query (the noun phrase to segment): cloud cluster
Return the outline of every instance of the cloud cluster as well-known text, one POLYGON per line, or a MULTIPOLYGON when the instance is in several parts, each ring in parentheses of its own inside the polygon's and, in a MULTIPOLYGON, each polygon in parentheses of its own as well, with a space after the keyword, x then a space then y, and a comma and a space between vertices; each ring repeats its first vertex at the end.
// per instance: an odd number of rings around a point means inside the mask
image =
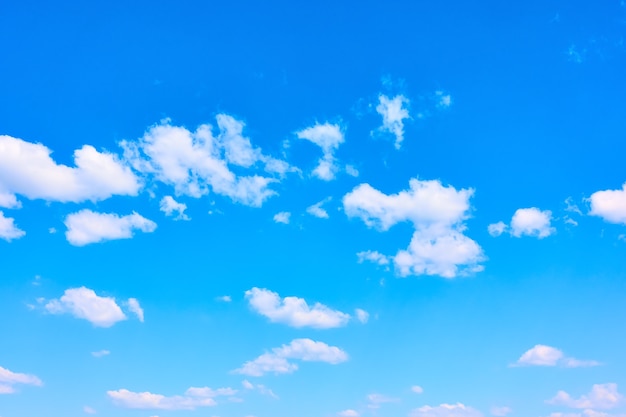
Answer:
POLYGON ((618 392, 617 384, 613 383, 607 383, 605 384, 597 384, 593 385, 591 391, 587 394, 582 396, 577 399, 573 398, 566 391, 559 391, 552 399, 545 401, 549 404, 579 409, 601 409, 603 410, 616 408, 624 403, 624 396, 618 392))
POLYGON ((315 125, 296 132, 296 136, 300 139, 307 140, 322 148, 323 156, 319 159, 317 167, 313 170, 312 175, 320 179, 327 181, 334 179, 339 168, 334 153, 344 141, 344 134, 340 126, 337 124, 326 123, 322 124, 316 123, 315 125))
POLYGON ((283 345, 278 348, 274 348, 271 352, 265 353, 253 360, 243 364, 241 368, 235 370, 234 373, 257 377, 268 373, 283 374, 292 373, 298 369, 298 365, 289 361, 289 359, 294 360, 317 362, 323 362, 331 364, 338 364, 348 360, 348 356, 346 352, 339 348, 334 346, 330 346, 325 343, 308 339, 294 339, 287 345, 283 345))
POLYGON ((392 98, 382 94, 380 94, 378 98, 378 104, 376 108, 377 113, 382 116, 382 124, 378 129, 378 131, 393 134, 395 137, 395 148, 399 150, 404 139, 404 120, 410 118, 408 109, 409 101, 404 95, 398 95, 392 98))
MULTIPOLYGON (((367 226, 384 232, 399 222, 410 221, 414 227, 414 233, 408 248, 400 251, 392 258, 398 275, 437 275, 450 278, 483 270, 481 263, 485 258, 481 247, 473 240, 464 234, 466 228, 464 222, 469 216, 470 207, 469 200, 473 194, 473 189, 456 190, 453 186, 444 186, 437 180, 425 181, 411 178, 408 189, 388 196, 368 184, 361 184, 343 197, 344 212, 350 217, 360 218, 367 226)), ((373 252, 365 252, 364 259, 372 258, 373 252)), ((384 256, 377 256, 378 263, 383 262, 384 256)))
POLYGON ((413 410, 410 414, 411 417, 481 417, 484 415, 477 410, 461 403, 455 404, 442 404, 438 406, 429 406, 427 405, 413 410))
POLYGON ((226 396, 230 397, 236 394, 236 390, 229 388, 221 388, 216 390, 206 387, 198 388, 192 387, 186 390, 185 395, 167 396, 146 392, 133 392, 126 389, 112 390, 107 392, 108 397, 118 406, 123 408, 136 409, 165 410, 193 410, 200 407, 216 406, 217 402, 215 398, 221 396, 226 396))
POLYGON ((515 365, 518 366, 560 366, 569 368, 586 367, 591 367, 600 365, 600 362, 589 360, 581 360, 570 357, 566 357, 562 351, 554 347, 543 345, 536 345, 524 353, 518 360, 515 365))
POLYGON ((501 235, 508 230, 511 236, 515 237, 530 236, 542 239, 555 233, 556 229, 551 226, 552 212, 548 210, 543 211, 535 207, 523 208, 516 210, 511 220, 510 225, 506 225, 503 221, 488 225, 488 231, 492 237, 496 237, 501 235))
MULTIPOLYGON (((126 315, 113 297, 106 297, 98 296, 94 290, 84 287, 67 289, 59 299, 54 299, 47 302, 44 307, 47 312, 51 314, 69 314, 77 318, 87 320, 95 326, 107 328, 121 321, 128 320, 126 315)), ((143 322, 143 310, 136 299, 130 298, 127 303, 131 312, 137 315, 138 319, 143 322)))
POLYGON ((37 377, 33 375, 21 373, 16 373, 9 370, 0 366, 0 394, 11 394, 15 392, 15 385, 23 385, 42 386, 43 384, 41 380, 37 377))
POLYGON ((286 324, 289 326, 298 328, 305 327, 310 327, 320 329, 325 329, 345 326, 350 319, 350 315, 337 310, 334 310, 320 303, 316 303, 310 307, 304 299, 296 297, 287 297, 281 298, 279 294, 266 289, 255 288, 245 292, 245 296, 248 301, 251 308, 256 312, 268 318, 271 322, 286 324))
POLYGON ((67 229, 65 236, 69 243, 75 246, 80 246, 109 240, 126 239, 132 238, 136 229, 145 233, 150 233, 156 230, 157 225, 152 221, 142 216, 135 212, 129 215, 121 216, 114 213, 102 213, 94 212, 88 209, 84 209, 76 213, 73 213, 67 216, 64 222, 67 229))

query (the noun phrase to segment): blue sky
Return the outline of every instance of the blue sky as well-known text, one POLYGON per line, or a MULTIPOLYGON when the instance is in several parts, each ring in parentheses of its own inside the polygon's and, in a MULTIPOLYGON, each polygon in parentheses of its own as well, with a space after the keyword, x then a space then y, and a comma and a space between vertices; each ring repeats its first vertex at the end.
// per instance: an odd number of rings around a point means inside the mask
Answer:
POLYGON ((434 2, 210 2, 15 2, 2 6, 0 17, 0 417, 152 416, 287 417, 471 417, 494 416, 553 417, 626 417, 626 339, 623 335, 626 289, 626 180, 624 168, 626 113, 626 6, 610 1, 434 2))

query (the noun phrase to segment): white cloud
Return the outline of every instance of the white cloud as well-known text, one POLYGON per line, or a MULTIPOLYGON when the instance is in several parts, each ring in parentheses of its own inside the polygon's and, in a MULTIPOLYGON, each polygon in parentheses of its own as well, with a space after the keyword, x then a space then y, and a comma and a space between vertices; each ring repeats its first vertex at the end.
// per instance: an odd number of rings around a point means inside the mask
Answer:
POLYGON ((540 239, 547 237, 556 232, 555 228, 551 226, 552 213, 548 210, 542 211, 537 208, 534 207, 530 208, 518 209, 514 214, 511 220, 510 229, 511 227, 511 235, 515 237, 520 237, 524 235, 536 237, 540 239))
POLYGON ((96 410, 91 407, 87 406, 84 406, 83 409, 84 412, 88 414, 96 414, 96 410))
POLYGON ((626 224, 626 183, 624 183, 621 190, 610 190, 598 191, 592 194, 589 199, 591 209, 589 213, 591 215, 601 217, 605 222, 620 224, 626 224))
POLYGON ((491 236, 496 237, 497 237, 503 234, 506 230, 508 226, 503 222, 501 220, 500 222, 488 225, 488 231, 491 236))
POLYGON ((357 317, 358 321, 364 324, 368 322, 370 316, 368 312, 362 309, 357 308, 356 310, 355 308, 356 319, 357 317))
POLYGON ((599 366, 601 364, 596 361, 585 361, 573 358, 566 357, 562 351, 554 347, 543 345, 536 345, 524 353, 517 361, 516 366, 558 366, 570 368, 599 366))
POLYGON ((421 386, 415 385, 411 387, 411 391, 417 394, 422 394, 424 390, 423 389, 421 386))
POLYGON ((443 404, 434 407, 430 406, 423 406, 412 411, 410 415, 412 417, 482 417, 483 414, 477 410, 458 402, 457 404, 443 404))
POLYGON ((397 95, 391 99, 385 95, 381 94, 378 98, 380 100, 375 110, 383 117, 383 122, 382 126, 378 128, 379 131, 386 132, 393 134, 396 138, 394 146, 399 150, 404 139, 404 120, 410 118, 408 110, 409 101, 404 95, 397 95))
POLYGON ((290 220, 291 214, 290 212, 280 212, 276 214, 275 214, 273 218, 274 222, 278 223, 289 224, 290 220))
POLYGON ((435 94, 437 101, 437 107, 443 109, 449 108, 452 104, 452 99, 450 94, 447 94, 442 91, 436 91, 435 94))
POLYGON ((358 177, 359 175, 359 171, 352 165, 346 165, 345 168, 346 173, 351 176, 354 177, 358 177))
POLYGON ((360 414, 355 410, 351 409, 347 409, 337 413, 339 416, 344 417, 358 417, 360 414))
POLYGON ((98 358, 102 357, 107 356, 111 353, 110 352, 109 350, 99 350, 101 351, 97 351, 91 352, 92 356, 98 358))
POLYGON ((271 372, 277 374, 291 373, 298 369, 298 365, 287 361, 289 359, 337 364, 348 360, 348 356, 346 352, 339 348, 334 346, 330 346, 322 342, 316 341, 309 339, 293 339, 289 345, 283 345, 278 348, 273 348, 271 352, 263 354, 252 361, 245 362, 242 367, 232 372, 250 376, 260 376, 271 372))
POLYGON ((129 298, 127 302, 129 310, 136 315, 140 322, 144 323, 144 311, 139 302, 136 298, 129 298))
POLYGON ((248 138, 242 136, 244 123, 224 114, 217 114, 218 136, 213 136, 213 127, 207 124, 201 125, 193 132, 183 127, 172 126, 168 119, 152 127, 137 141, 121 141, 125 158, 137 171, 153 176, 155 180, 173 186, 177 195, 186 195, 198 198, 212 191, 217 194, 226 196, 237 202, 251 206, 260 207, 264 201, 277 193, 267 188, 271 183, 276 182, 276 178, 255 175, 247 176, 238 176, 230 170, 229 164, 250 170, 260 163, 265 164, 265 171, 271 174, 283 175, 292 170, 286 162, 263 155, 260 149, 252 147, 248 138))
POLYGON ((68 313, 78 318, 87 320, 97 327, 112 327, 115 323, 128 319, 113 297, 100 297, 92 290, 84 287, 76 288, 67 289, 64 294, 60 299, 54 299, 45 304, 45 309, 52 314, 61 314, 68 313))
POLYGON ((313 216, 320 218, 325 218, 325 219, 329 218, 328 212, 323 208, 321 207, 325 204, 331 200, 331 197, 328 197, 323 200, 313 205, 309 206, 306 210, 307 213, 313 216))
POLYGON ((368 250, 369 251, 362 251, 357 253, 358 261, 360 263, 367 261, 383 266, 389 264, 389 257, 380 253, 381 252, 368 250))
POLYGON ((502 406, 495 406, 490 409, 491 416, 492 415, 498 417, 503 417, 511 413, 512 409, 510 407, 502 406))
POLYGON ((565 201, 566 208, 565 209, 566 211, 578 214, 578 215, 582 215, 583 213, 582 212, 578 206, 574 201, 572 197, 568 197, 565 201))
POLYGON ((286 324, 292 327, 311 327, 321 329, 334 328, 346 325, 350 318, 350 315, 330 308, 320 303, 315 303, 311 308, 304 299, 296 297, 286 297, 282 298, 276 293, 266 289, 260 289, 255 287, 245 292, 245 296, 253 310, 262 315, 268 318, 273 322, 286 324))
POLYGON ((231 396, 235 395, 237 391, 230 388, 222 388, 215 390, 207 387, 199 388, 191 387, 186 391, 184 395, 168 396, 146 392, 134 392, 124 389, 113 391, 107 391, 108 397, 118 406, 131 409, 170 410, 192 410, 201 407, 213 406, 217 404, 215 398, 221 396, 231 396))
POLYGON ((232 301, 232 297, 228 295, 223 295, 225 296, 220 296, 216 298, 218 302, 219 301, 228 303, 232 301))
POLYGON ((373 393, 366 396, 369 403, 368 408, 372 409, 376 409, 380 408, 381 404, 399 402, 399 399, 376 393, 373 393))
POLYGON ((170 196, 166 196, 161 199, 160 204, 160 210, 166 214, 166 216, 172 216, 176 214, 175 220, 191 220, 184 212, 187 208, 186 204, 180 203, 175 200, 170 196))
POLYGON ((146 233, 151 233, 156 229, 157 225, 152 221, 147 219, 135 212, 130 215, 123 216, 113 213, 99 213, 84 209, 78 212, 74 213, 67 216, 64 222, 67 228, 65 235, 69 243, 76 246, 83 246, 89 244, 108 240, 125 239, 132 238, 136 229, 146 233))
POLYGON ((258 391, 261 395, 266 395, 271 397, 275 399, 279 398, 272 390, 261 384, 256 384, 256 385, 252 383, 247 380, 242 381, 242 383, 245 389, 250 390, 254 390, 258 391))
POLYGON ((445 187, 437 180, 429 181, 410 179, 410 189, 391 195, 386 195, 367 184, 361 184, 343 197, 344 210, 349 217, 358 217, 368 226, 384 231, 399 222, 408 221, 412 222, 415 229, 411 242, 407 250, 400 250, 393 259, 398 275, 439 275, 448 279, 480 271, 484 268, 479 263, 485 259, 482 249, 476 242, 463 234, 466 228, 464 222, 469 216, 470 207, 469 201, 474 191, 470 189, 457 190, 451 186, 445 187))
POLYGON ((296 136, 300 139, 307 140, 319 146, 323 152, 323 156, 318 160, 318 165, 313 171, 313 175, 325 181, 329 181, 335 178, 335 174, 339 169, 335 158, 334 153, 344 141, 344 135, 341 128, 338 124, 334 124, 326 123, 322 124, 316 123, 315 125, 296 132, 296 136))
POLYGON ((595 384, 587 395, 583 395, 577 399, 572 398, 566 391, 559 391, 552 399, 545 401, 549 404, 581 409, 612 409, 624 403, 624 396, 618 392, 617 384, 613 383, 608 383, 604 384, 595 384))
POLYGON ((9 242, 14 239, 18 239, 24 236, 26 233, 15 225, 13 218, 5 217, 3 212, 0 210, 0 238, 5 240, 9 242))
POLYGON ((16 373, 9 370, 0 366, 0 394, 11 394, 16 392, 14 386, 19 384, 23 385, 42 386, 43 384, 41 380, 37 377, 33 375, 21 373, 16 373))
POLYGON ((67 202, 100 201, 115 195, 137 195, 141 185, 137 177, 114 154, 97 151, 93 146, 85 145, 80 149, 74 151, 74 159, 75 167, 57 164, 50 156, 51 150, 42 144, 32 143, 5 135, 0 135, 0 207, 15 208, 20 206, 15 195, 20 195, 30 199, 42 199, 48 201, 67 202))

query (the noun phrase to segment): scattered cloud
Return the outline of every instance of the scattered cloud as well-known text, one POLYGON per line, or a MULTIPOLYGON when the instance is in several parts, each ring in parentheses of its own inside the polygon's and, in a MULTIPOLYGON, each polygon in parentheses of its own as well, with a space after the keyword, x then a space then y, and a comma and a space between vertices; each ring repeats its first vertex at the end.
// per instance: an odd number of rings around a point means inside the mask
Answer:
POLYGON ((368 251, 357 252, 358 262, 361 263, 368 261, 383 266, 389 264, 389 257, 384 255, 377 251, 368 250, 368 251))
POLYGON ((417 394, 422 394, 424 391, 422 387, 417 385, 415 385, 411 387, 411 391, 417 394))
POLYGON ((411 417, 481 417, 484 415, 477 410, 461 403, 455 404, 443 404, 434 407, 427 405, 413 410, 410 414, 411 417))
POLYGON ((409 221, 413 224, 415 230, 408 248, 397 252, 393 258, 396 271, 400 276, 415 275, 437 275, 447 278, 452 278, 477 272, 483 269, 481 262, 485 260, 482 249, 477 243, 464 234, 466 227, 463 222, 469 217, 470 207, 469 200, 473 194, 473 189, 457 190, 451 186, 443 186, 438 180, 426 181, 411 179, 409 189, 393 195, 386 195, 367 184, 361 184, 343 197, 344 212, 350 217, 360 218, 367 226, 383 231, 400 222, 409 221))
POLYGON ((69 243, 75 246, 80 246, 109 240, 126 239, 132 238, 135 230, 139 230, 145 233, 151 233, 156 229, 157 225, 152 221, 147 219, 135 212, 129 215, 123 216, 113 213, 99 213, 86 209, 81 210, 81 211, 68 215, 64 222, 67 228, 65 235, 69 243))
POLYGON ((54 202, 69 202, 98 201, 107 199, 114 195, 137 195, 141 187, 141 183, 131 169, 111 153, 97 151, 94 147, 87 145, 74 151, 74 167, 58 164, 49 155, 53 152, 42 144, 30 142, 0 134, 0 207, 17 208, 21 206, 15 195, 22 196, 32 200, 39 199, 54 202))
POLYGON ((280 212, 276 214, 275 214, 273 218, 274 222, 278 223, 289 224, 290 222, 291 213, 289 212, 280 212))
POLYGON ((566 206, 565 210, 568 212, 575 213, 579 215, 583 214, 581 210, 578 206, 574 201, 572 197, 568 197, 564 202, 566 206))
POLYGON ((566 357, 562 351, 556 348, 544 345, 537 345, 524 353, 518 360, 514 366, 558 366, 570 368, 585 367, 591 367, 600 365, 600 362, 588 360, 586 361, 568 357, 566 357))
POLYGON ((223 295, 225 296, 220 296, 215 299, 218 301, 229 303, 232 301, 232 297, 228 295, 223 295))
POLYGON ((437 100, 437 107, 441 109, 445 109, 449 108, 452 104, 452 99, 450 94, 446 94, 445 92, 441 91, 435 91, 435 96, 437 100))
POLYGON ((298 369, 298 365, 288 361, 289 359, 296 360, 318 362, 323 362, 331 364, 338 364, 348 360, 348 356, 346 352, 339 348, 334 346, 330 346, 322 342, 316 341, 309 339, 294 339, 287 345, 283 345, 278 348, 273 348, 271 352, 265 353, 253 360, 243 364, 241 368, 235 370, 234 373, 257 377, 269 373, 279 374, 292 373, 298 369))
POLYGON ((97 358, 101 358, 102 357, 107 356, 111 353, 110 352, 109 350, 99 350, 101 351, 97 351, 91 352, 91 355, 97 358))
POLYGON ((337 413, 338 416, 345 417, 357 417, 361 415, 355 410, 351 409, 347 409, 337 413))
POLYGON ((0 239, 3 239, 9 242, 14 239, 18 239, 24 236, 26 233, 15 225, 14 218, 5 217, 3 212, 0 210, 0 239))
POLYGON ((495 406, 490 409, 490 414, 497 417, 503 417, 511 413, 512 411, 513 410, 509 407, 503 406, 495 406))
POLYGON ((370 316, 368 312, 362 309, 357 308, 356 310, 355 308, 355 314, 358 321, 364 324, 368 322, 370 316))
POLYGON ((595 384, 589 393, 577 399, 572 398, 566 391, 560 391, 551 399, 546 401, 548 404, 580 409, 612 409, 624 404, 624 396, 618 392, 618 386, 614 383, 607 383, 605 384, 595 384))
POLYGON ((397 398, 390 397, 385 395, 376 393, 372 393, 367 396, 368 403, 368 408, 372 409, 376 409, 380 408, 382 404, 387 403, 393 403, 401 401, 397 398))
POLYGON ((307 213, 313 216, 326 219, 329 218, 328 212, 323 208, 321 207, 325 204, 331 200, 331 196, 326 198, 313 205, 309 206, 306 210, 307 213))
POLYGON ((386 95, 380 94, 378 98, 378 103, 376 110, 383 118, 382 124, 376 131, 389 133, 395 135, 395 148, 399 150, 404 139, 404 119, 410 119, 408 107, 410 103, 408 99, 403 95, 398 95, 392 98, 387 97, 386 95))
POLYGON ((311 308, 304 299, 296 297, 287 297, 281 298, 279 294, 266 289, 255 288, 245 292, 245 296, 254 311, 270 319, 271 322, 286 324, 289 326, 298 328, 303 327, 311 327, 320 329, 324 329, 340 327, 346 325, 350 319, 350 315, 330 308, 320 303, 315 303, 311 308))
POLYGON ((588 200, 590 203, 590 215, 601 217, 605 222, 620 224, 626 224, 626 182, 620 190, 610 190, 598 191, 592 194, 588 200))
POLYGON ((172 216, 176 215, 173 220, 190 220, 190 218, 184 213, 187 208, 186 204, 180 203, 175 200, 170 196, 166 196, 161 199, 160 204, 160 210, 166 214, 166 216, 172 216))
POLYGON ((509 226, 502 221, 488 225, 488 231, 492 237, 497 237, 508 231, 511 236, 515 237, 530 236, 542 239, 555 233, 556 229, 551 226, 552 212, 548 210, 543 211, 535 207, 518 209, 513 215, 509 226))
POLYGON ((0 394, 11 394, 16 392, 15 385, 21 385, 42 386, 43 384, 41 380, 37 377, 33 375, 21 373, 16 373, 9 370, 0 366, 0 394))
POLYGON ((358 177, 359 175, 359 171, 352 165, 346 165, 345 168, 345 172, 349 175, 353 177, 358 177))
POLYGON ((91 407, 87 406, 85 406, 84 405, 83 410, 86 414, 96 414, 96 410, 91 407))
POLYGON ((341 127, 337 124, 326 123, 322 124, 316 123, 315 125, 296 132, 296 136, 300 139, 308 140, 321 148, 323 152, 323 156, 319 159, 317 167, 313 170, 312 174, 320 179, 327 181, 334 179, 336 174, 339 169, 334 153, 344 141, 344 134, 341 127))
POLYGON ((132 409, 167 410, 192 410, 201 407, 215 406, 217 403, 215 399, 220 396, 233 396, 238 392, 230 388, 221 388, 216 390, 206 387, 201 388, 191 387, 186 391, 184 395, 168 396, 146 392, 134 392, 124 389, 112 391, 107 391, 108 397, 119 407, 132 409))
POLYGON ((70 314, 77 318, 84 319, 90 322, 97 327, 110 327, 118 322, 128 319, 113 297, 103 297, 99 296, 92 290, 84 287, 76 288, 67 289, 61 298, 51 300, 45 304, 45 309, 52 314, 70 314))
POLYGON ((265 395, 275 399, 279 399, 279 398, 272 390, 261 384, 254 384, 247 380, 243 380, 242 384, 246 390, 255 390, 261 394, 261 395, 265 395))
POLYGON ((127 302, 129 310, 136 315, 140 322, 144 323, 144 311, 140 305, 139 301, 135 298, 129 298, 127 302))

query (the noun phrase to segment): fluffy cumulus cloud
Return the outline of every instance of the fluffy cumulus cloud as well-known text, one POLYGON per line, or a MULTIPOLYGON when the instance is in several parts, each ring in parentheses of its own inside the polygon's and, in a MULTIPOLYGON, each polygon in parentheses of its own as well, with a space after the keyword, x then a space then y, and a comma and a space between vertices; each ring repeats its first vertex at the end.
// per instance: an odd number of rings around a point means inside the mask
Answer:
POLYGON ((334 346, 330 346, 325 343, 308 339, 293 339, 290 344, 275 348, 270 352, 265 353, 253 360, 244 363, 242 367, 232 372, 250 376, 261 376, 267 373, 281 374, 292 373, 298 369, 298 365, 288 360, 297 360, 313 362, 323 362, 331 364, 338 364, 348 360, 348 356, 346 352, 339 348, 334 346))
POLYGON ((286 162, 264 155, 260 148, 253 147, 249 139, 243 135, 244 123, 228 115, 221 114, 217 116, 217 135, 212 126, 207 124, 200 125, 194 132, 183 127, 171 125, 168 119, 152 127, 138 141, 123 141, 124 157, 138 172, 151 176, 157 181, 173 186, 176 193, 198 198, 211 192, 228 197, 236 202, 251 206, 260 207, 267 198, 277 194, 268 187, 281 176, 292 169, 286 162), (243 169, 253 169, 261 165, 268 176, 255 174, 238 176, 230 168, 234 166, 243 169))
POLYGON ((215 406, 217 403, 216 398, 222 396, 232 397, 237 391, 230 388, 221 388, 216 390, 206 387, 199 388, 191 387, 186 391, 184 395, 168 396, 146 392, 134 392, 124 389, 108 391, 107 395, 117 406, 132 409, 161 410, 192 410, 201 407, 215 406))
POLYGON ((382 124, 378 129, 378 131, 393 134, 395 137, 395 148, 399 150, 404 139, 404 120, 409 119, 410 118, 408 109, 409 101, 405 96, 400 95, 390 98, 382 94, 378 96, 379 101, 376 110, 382 117, 382 124))
POLYGON ((295 328, 308 327, 323 329, 340 327, 346 325, 350 319, 350 315, 330 308, 320 303, 316 303, 311 307, 304 299, 297 297, 287 297, 281 298, 279 294, 266 289, 254 288, 245 292, 245 296, 253 310, 269 319, 273 322, 286 324, 295 328))
POLYGON ((273 218, 274 222, 279 223, 285 224, 289 224, 290 222, 291 213, 289 212, 280 212, 276 214, 275 214, 273 218))
POLYGON ((33 375, 13 372, 7 369, 0 366, 0 394, 11 394, 16 392, 15 385, 21 385, 42 386, 43 384, 41 380, 37 377, 33 375))
POLYGON ((624 404, 624 396, 618 392, 618 386, 614 383, 607 383, 605 384, 595 384, 589 393, 578 398, 572 398, 566 391, 560 391, 551 399, 546 401, 548 404, 580 409, 612 409, 624 404))
MULTIPOLYGON (((59 299, 54 299, 47 302, 44 307, 47 312, 51 314, 70 314, 77 318, 87 320, 97 327, 110 327, 118 322, 128 319, 113 297, 100 296, 96 294, 94 290, 83 287, 67 289, 59 299)), ((140 308, 138 302, 134 299, 129 299, 129 306, 130 310, 137 314, 136 308, 140 308), (134 302, 130 302, 130 300, 135 300, 134 302)), ((143 319, 143 310, 141 310, 141 316, 138 318, 143 319)))
POLYGON ((599 191, 592 194, 589 199, 590 207, 590 215, 601 217, 604 220, 611 223, 622 224, 626 224, 626 183, 623 185, 621 190, 609 190, 599 191))
POLYGON ((337 124, 326 123, 322 124, 316 123, 315 125, 296 132, 296 136, 300 139, 307 140, 315 144, 321 148, 323 153, 322 157, 319 159, 317 167, 313 170, 312 174, 318 178, 327 181, 334 179, 339 168, 334 153, 344 141, 344 135, 341 127, 337 124))
POLYGON ((4 213, 0 210, 0 239, 3 239, 9 242, 15 239, 19 239, 25 235, 25 232, 17 227, 14 219, 9 217, 5 217, 4 213))
POLYGON ((590 360, 581 360, 570 357, 566 357, 562 351, 554 347, 543 345, 536 345, 524 353, 523 353, 514 366, 558 366, 571 368, 582 367, 589 367, 601 365, 599 362, 590 360))
POLYGON ((481 417, 484 415, 477 410, 461 403, 455 404, 442 404, 438 406, 424 406, 413 410, 410 414, 411 417, 481 417))
POLYGON ((128 239, 133 237, 136 230, 146 233, 153 232, 157 227, 156 223, 142 216, 135 212, 129 215, 121 216, 114 213, 99 213, 84 209, 76 213, 73 213, 67 216, 64 223, 67 228, 65 235, 69 243, 76 246, 83 246, 89 244, 110 240, 123 239, 128 239))
POLYGON ((485 258, 481 247, 473 240, 464 234, 466 228, 464 222, 469 216, 470 207, 469 200, 473 194, 473 189, 456 190, 453 186, 443 186, 438 180, 426 181, 411 179, 409 189, 393 195, 387 195, 375 189, 368 184, 361 184, 343 197, 344 212, 350 217, 360 218, 367 226, 383 231, 400 222, 408 221, 412 223, 415 230, 408 248, 397 253, 393 259, 396 270, 401 276, 414 275, 437 275, 448 278, 480 271, 484 268, 480 264, 485 258))
POLYGON ((327 211, 322 206, 331 200, 331 197, 328 197, 308 207, 306 210, 307 213, 315 217, 320 218, 326 219, 330 217, 327 211))
POLYGON ((166 216, 174 216, 174 220, 190 220, 190 218, 184 213, 187 208, 185 204, 177 202, 172 196, 166 196, 161 199, 160 204, 160 210, 165 213, 166 216))
POLYGON ((74 151, 74 167, 58 164, 51 158, 51 150, 42 144, 30 142, 0 134, 0 207, 17 208, 21 205, 16 196, 22 196, 29 199, 42 199, 47 201, 68 202, 97 201, 106 199, 114 195, 136 195, 141 187, 141 183, 134 173, 113 154, 99 151, 88 145, 74 151))
POLYGON ((518 209, 514 214, 509 225, 501 221, 488 226, 488 231, 490 235, 496 237, 502 235, 505 231, 509 232, 511 236, 515 237, 530 236, 542 239, 555 233, 556 229, 551 226, 552 212, 548 210, 543 211, 535 207, 518 209))

